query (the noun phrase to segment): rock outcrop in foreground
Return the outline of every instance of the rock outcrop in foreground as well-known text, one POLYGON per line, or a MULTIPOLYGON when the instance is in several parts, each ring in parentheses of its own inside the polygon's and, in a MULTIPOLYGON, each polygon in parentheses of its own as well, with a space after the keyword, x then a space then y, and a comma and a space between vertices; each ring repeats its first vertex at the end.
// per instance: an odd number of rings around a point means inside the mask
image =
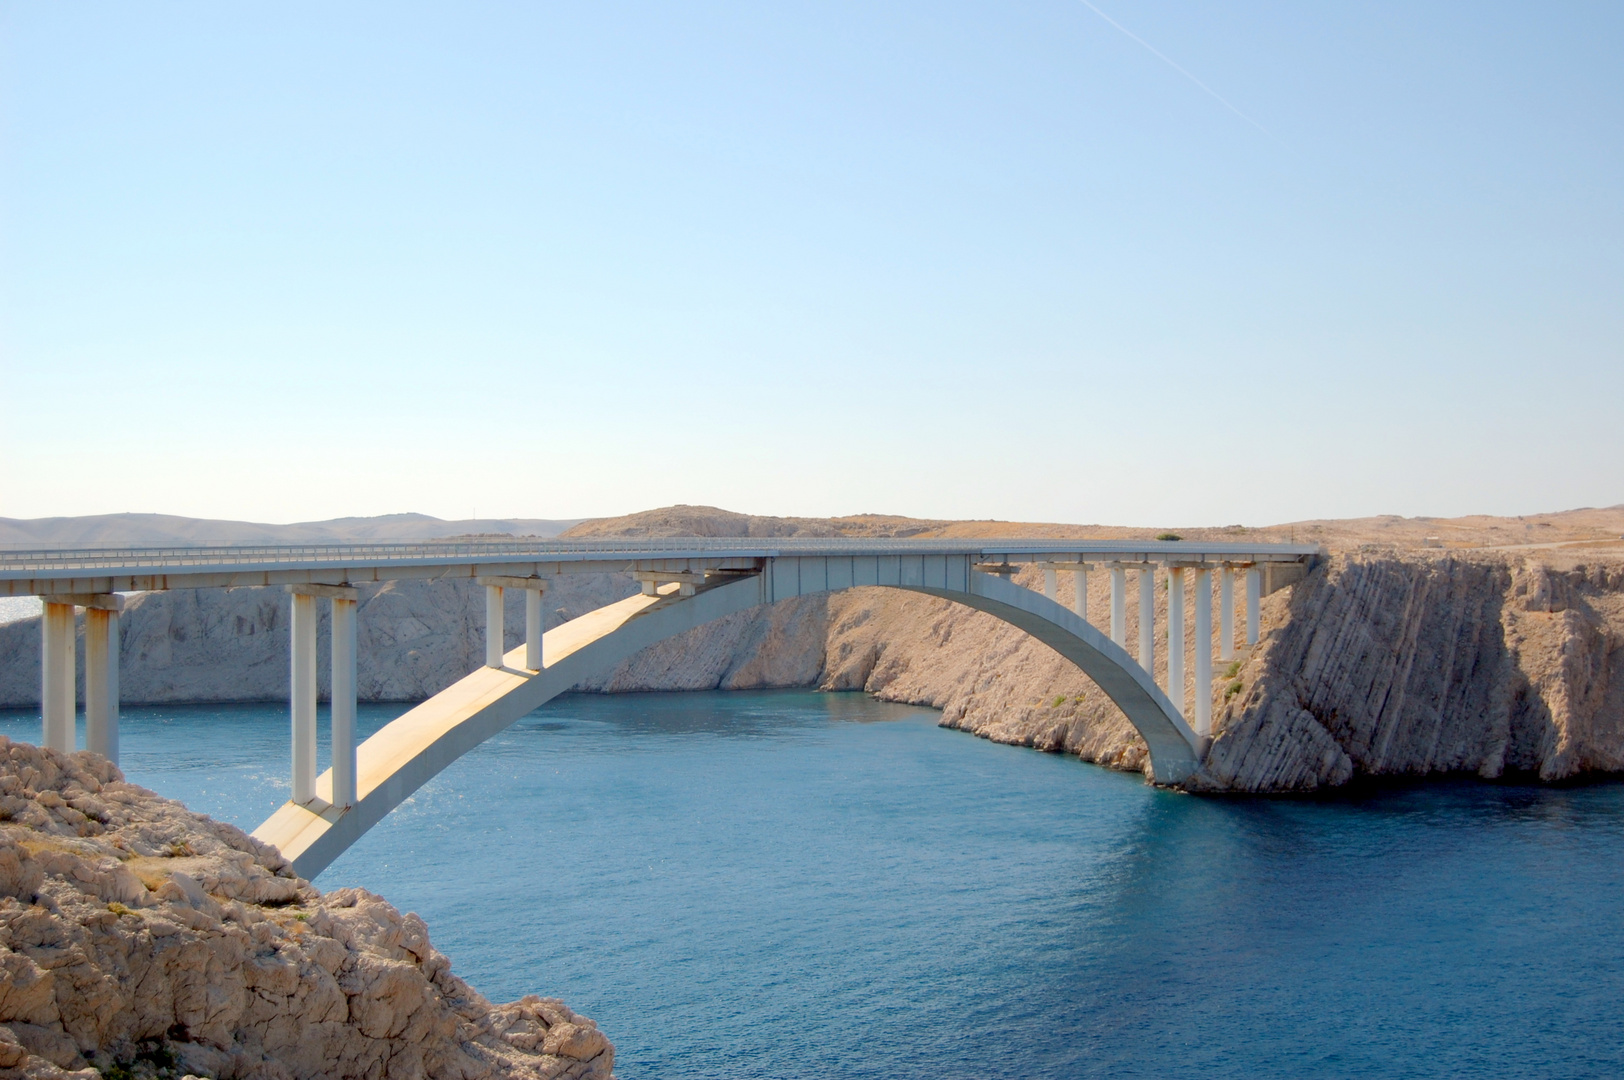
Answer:
POLYGON ((295 875, 278 853, 241 832, 128 783, 107 760, 85 753, 65 755, 0 738, 0 1077, 197 1076, 251 1080, 369 1077, 609 1079, 614 1049, 594 1025, 555 1000, 533 997, 494 1006, 452 973, 447 959, 432 947, 422 920, 361 889, 346 889, 323 895, 295 875))

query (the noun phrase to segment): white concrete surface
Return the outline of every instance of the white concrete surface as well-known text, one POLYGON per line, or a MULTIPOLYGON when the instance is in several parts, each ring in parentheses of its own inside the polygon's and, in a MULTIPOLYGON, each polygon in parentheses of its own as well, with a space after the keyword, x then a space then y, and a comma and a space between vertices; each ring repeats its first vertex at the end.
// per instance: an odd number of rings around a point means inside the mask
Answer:
POLYGON ((119 758, 119 611, 95 607, 86 608, 86 662, 85 689, 86 749, 104 756, 117 765, 119 758))
POLYGON ((526 649, 525 668, 532 671, 538 671, 544 667, 544 644, 543 591, 533 589, 526 591, 526 649))
POLYGON ((1219 571, 1219 659, 1230 660, 1234 658, 1235 619, 1235 608, 1233 582, 1235 570, 1226 563, 1219 571))
POLYGON ((45 747, 71 753, 75 748, 76 684, 75 610, 72 604, 45 603, 41 623, 42 643, 42 742, 45 747))
POLYGON ((1168 650, 1167 695, 1175 704, 1182 716, 1185 699, 1185 600, 1184 569, 1179 566, 1170 566, 1167 572, 1168 598, 1167 604, 1168 618, 1168 650))
POLYGON ((1193 571, 1194 613, 1194 698, 1192 727, 1196 734, 1204 739, 1211 738, 1211 722, 1213 659, 1213 586, 1211 569, 1198 568, 1193 571))
POLYGON ((485 657, 485 666, 495 668, 502 667, 504 651, 504 589, 501 585, 487 584, 485 588, 486 596, 485 657))
POLYGON ((1083 622, 1088 622, 1088 571, 1086 567, 1072 570, 1073 586, 1073 611, 1083 622))
POLYGON ((1110 569, 1110 640, 1120 647, 1125 644, 1125 569, 1120 565, 1112 565, 1110 569))
POLYGON ((332 802, 340 808, 354 805, 356 790, 356 751, 355 730, 357 698, 357 600, 334 597, 331 602, 331 718, 332 802))
POLYGON ((1259 639, 1261 584, 1261 570, 1253 566, 1246 571, 1245 580, 1246 604, 1245 629, 1245 640, 1247 645, 1256 645, 1259 639))
POLYGON ((1147 673, 1154 673, 1154 602, 1155 570, 1147 565, 1138 572, 1139 625, 1138 646, 1138 662, 1147 673))
POLYGON ((317 695, 316 668, 316 632, 317 624, 316 597, 296 592, 291 598, 292 606, 290 625, 291 644, 290 679, 291 760, 292 802, 302 804, 310 802, 315 796, 316 761, 316 717, 317 695))

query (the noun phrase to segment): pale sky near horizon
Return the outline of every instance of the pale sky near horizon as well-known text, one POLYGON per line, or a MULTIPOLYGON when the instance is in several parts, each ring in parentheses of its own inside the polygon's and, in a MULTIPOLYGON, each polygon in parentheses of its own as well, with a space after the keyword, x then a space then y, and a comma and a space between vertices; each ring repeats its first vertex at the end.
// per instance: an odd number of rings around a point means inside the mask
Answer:
POLYGON ((767 514, 885 513, 1073 522, 1250 524, 1372 514, 1522 513, 1624 503, 1624 4, 1384 3, 1342 4, 1038 0, 1022 4, 452 5, 0 5, 0 517, 145 511, 276 522, 414 510, 443 517, 585 517, 687 501, 767 514))

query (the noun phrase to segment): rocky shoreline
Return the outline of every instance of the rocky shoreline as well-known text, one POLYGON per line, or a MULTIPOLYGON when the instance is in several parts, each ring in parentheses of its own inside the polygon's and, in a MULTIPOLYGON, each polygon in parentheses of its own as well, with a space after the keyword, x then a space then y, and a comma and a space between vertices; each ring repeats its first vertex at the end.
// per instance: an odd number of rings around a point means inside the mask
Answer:
POLYGON ((300 1080, 313 1076, 547 1080, 610 1080, 615 1050, 595 1025, 556 1000, 532 996, 495 1006, 450 972, 450 962, 432 947, 422 920, 359 888, 320 893, 294 874, 278 853, 243 833, 125 781, 112 763, 88 753, 62 754, 0 738, 0 1076, 46 1080, 199 1075, 225 1080, 300 1080))

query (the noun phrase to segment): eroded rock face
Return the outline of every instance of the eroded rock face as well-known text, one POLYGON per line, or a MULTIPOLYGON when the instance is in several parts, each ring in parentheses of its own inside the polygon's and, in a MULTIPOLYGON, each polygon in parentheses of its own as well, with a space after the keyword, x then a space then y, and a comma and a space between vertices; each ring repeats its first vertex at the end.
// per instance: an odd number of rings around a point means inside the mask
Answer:
POLYGON ((594 1024, 555 1000, 533 996, 495 1007, 451 972, 449 961, 432 947, 423 921, 358 888, 323 895, 295 875, 273 848, 123 780, 115 766, 89 753, 65 755, 0 738, 0 1077, 93 1077, 115 1066, 249 1080, 368 1077, 609 1079, 614 1050, 594 1024))

